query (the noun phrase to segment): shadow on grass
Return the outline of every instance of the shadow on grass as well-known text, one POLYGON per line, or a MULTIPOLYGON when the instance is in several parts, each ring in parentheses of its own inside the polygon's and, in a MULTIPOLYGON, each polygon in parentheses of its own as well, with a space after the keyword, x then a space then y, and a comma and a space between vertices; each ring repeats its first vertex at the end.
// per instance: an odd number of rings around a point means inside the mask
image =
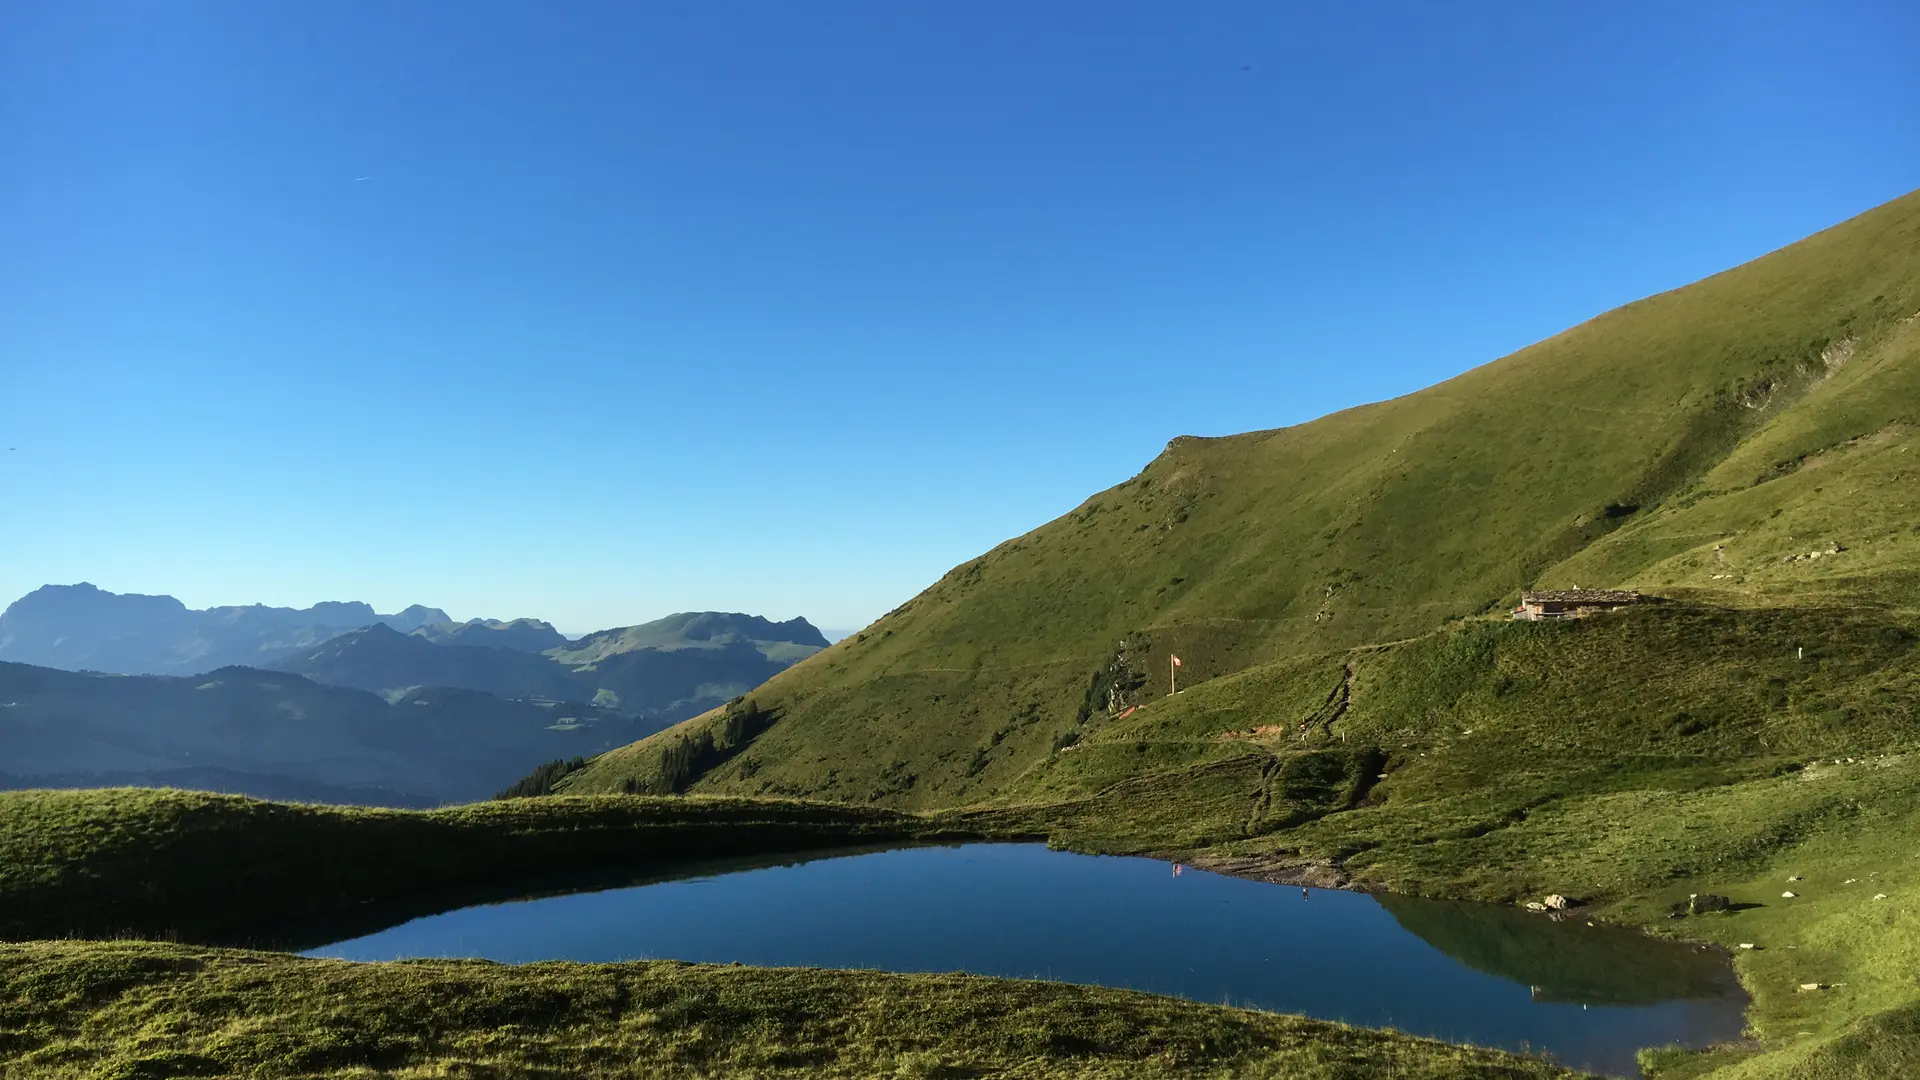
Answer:
POLYGON ((503 904, 703 878, 762 869, 796 866, 817 861, 919 847, 958 847, 959 843, 888 842, 790 852, 721 857, 667 866, 607 866, 523 876, 461 888, 445 889, 392 900, 368 901, 355 909, 281 922, 267 921, 241 932, 213 936, 201 944, 301 952, 372 934, 410 921, 468 907, 503 904))

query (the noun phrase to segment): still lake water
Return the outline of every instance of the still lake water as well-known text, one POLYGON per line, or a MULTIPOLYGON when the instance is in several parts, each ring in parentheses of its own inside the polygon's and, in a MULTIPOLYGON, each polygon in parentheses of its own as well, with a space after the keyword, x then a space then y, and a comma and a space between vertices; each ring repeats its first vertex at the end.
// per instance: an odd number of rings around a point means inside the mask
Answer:
POLYGON ((1501 908, 1281 886, 1188 870, 1150 859, 1082 856, 1027 843, 893 849, 621 888, 458 909, 309 951, 306 955, 368 960, 408 957, 482 957, 500 961, 669 959, 759 965, 972 973, 1096 984, 1305 1015, 1483 1045, 1542 1052, 1567 1065, 1623 1076, 1636 1075, 1636 1048, 1674 1043, 1702 1046, 1740 1036, 1746 999, 1721 955, 1698 947, 1501 908))

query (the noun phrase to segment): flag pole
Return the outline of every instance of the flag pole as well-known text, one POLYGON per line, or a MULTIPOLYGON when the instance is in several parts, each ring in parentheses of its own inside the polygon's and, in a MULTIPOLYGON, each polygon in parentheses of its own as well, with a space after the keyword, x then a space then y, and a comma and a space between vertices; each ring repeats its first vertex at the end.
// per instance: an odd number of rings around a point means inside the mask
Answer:
POLYGON ((1170 653, 1169 660, 1169 673, 1170 677, 1169 684, 1169 696, 1173 696, 1177 691, 1177 678, 1176 673, 1178 661, 1176 656, 1170 653))

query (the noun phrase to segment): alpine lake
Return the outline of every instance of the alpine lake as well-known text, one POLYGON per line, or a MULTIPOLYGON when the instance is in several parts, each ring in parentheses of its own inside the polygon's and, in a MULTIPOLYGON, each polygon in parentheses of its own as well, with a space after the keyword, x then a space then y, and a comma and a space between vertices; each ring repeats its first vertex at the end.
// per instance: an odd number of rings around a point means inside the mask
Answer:
POLYGON ((367 961, 427 957, 477 957, 503 962, 673 959, 697 962, 976 974, 1094 984, 1320 1018, 1541 1055, 1571 1067, 1617 1076, 1637 1076, 1636 1050, 1674 1044, 1701 1047, 1740 1038, 1747 999, 1723 953, 1570 917, 1553 917, 1500 907, 1277 885, 1208 873, 1151 859, 1076 855, 1029 843, 906 847, 701 867, 677 877, 456 908, 310 949, 305 955, 367 961))

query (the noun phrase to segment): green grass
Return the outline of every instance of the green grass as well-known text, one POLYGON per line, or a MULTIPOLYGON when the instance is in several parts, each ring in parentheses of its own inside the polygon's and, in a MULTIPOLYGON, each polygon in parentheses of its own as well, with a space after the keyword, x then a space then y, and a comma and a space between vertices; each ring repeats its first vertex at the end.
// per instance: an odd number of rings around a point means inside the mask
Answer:
MULTIPOLYGON (((1735 946, 1780 936, 1781 947, 1736 952, 1740 973, 1755 997, 1749 1019, 1767 1054, 1720 1056, 1731 1077, 1901 1075, 1897 1064, 1920 1059, 1904 1018, 1920 1010, 1920 890, 1911 837, 1920 833, 1920 636, 1910 615, 1881 609, 1715 607, 1675 601, 1572 623, 1471 622, 1400 644, 1253 667, 1140 708, 1124 720, 1095 721, 1080 744, 1037 765, 1021 783, 1050 801, 995 810, 1078 848, 1113 851, 1180 851, 1197 864, 1314 883, 1346 883, 1394 893, 1513 902, 1561 892, 1594 903, 1606 919, 1735 946), (1377 745, 1388 762, 1358 806, 1327 800, 1313 819, 1285 825, 1254 809, 1275 804, 1284 761, 1377 745), (1669 920, 1670 907, 1694 892, 1720 892, 1755 906, 1727 916, 1669 920), (1339 719, 1299 729, 1343 683, 1351 695, 1339 719), (1800 900, 1780 899, 1788 875, 1803 874, 1800 900), (1210 786, 1193 780, 1225 771, 1240 783, 1210 786), (1831 991, 1799 992, 1806 981, 1844 983, 1831 991)), ((1662 1075, 1689 1076, 1717 1059, 1665 1054, 1662 1075)))
POLYGON ((1672 602, 1568 624, 1477 621, 1397 644, 1257 666, 1145 704, 1126 717, 1091 720, 1074 746, 1047 755, 963 816, 969 820, 1000 814, 1040 821, 1063 843, 1101 851, 1154 852, 1227 844, 1258 848, 1266 837, 1340 861, 1350 876, 1371 886, 1509 900, 1530 888, 1528 862, 1482 868, 1476 885, 1453 870, 1446 835, 1497 832, 1530 815, 1557 813, 1576 798, 1637 798, 1714 789, 1792 771, 1814 757, 1900 750, 1920 739, 1920 633, 1907 615, 1840 609, 1741 609, 1672 602), (1394 862, 1418 857, 1436 861, 1432 882, 1394 862))
POLYGON ((1574 1075, 1532 1059, 1334 1024, 1092 987, 965 976, 728 967, 659 962, 594 965, 547 963, 510 967, 473 960, 366 964, 146 943, 35 943, 0 947, 0 1058, 5 1075, 84 1078, 239 1075, 357 1078, 370 1076, 577 1078, 616 1077, 1267 1077, 1291 1080, 1556 1080, 1574 1075))
POLYGON ((731 798, 660 799, 575 797, 507 800, 429 811, 399 811, 275 803, 207 793, 148 789, 0 792, 0 938, 134 935, 198 941, 312 943, 375 929, 419 914, 556 887, 580 876, 642 875, 706 860, 961 836, 955 825, 888 810, 731 798))
MULTIPOLYGON (((1920 988, 1913 975, 1920 967, 1920 864, 1910 839, 1920 827, 1920 760, 1884 758, 1834 766, 1780 783, 1818 790, 1833 812, 1803 825, 1803 835, 1756 870, 1710 873, 1615 906, 1615 917, 1647 921, 1733 948, 1740 977, 1755 999, 1748 1019, 1767 1052, 1718 1062, 1717 1080, 1866 1078, 1914 1075, 1920 1068, 1920 988), (1731 913, 1663 921, 1664 904, 1692 890, 1725 893, 1742 906, 1731 913), (1799 988, 1812 982, 1825 988, 1809 992, 1799 988)), ((1740 819, 1789 819, 1814 796, 1762 787, 1721 796, 1740 819)), ((1684 1055, 1659 1076, 1687 1077, 1698 1073, 1684 1055)))

